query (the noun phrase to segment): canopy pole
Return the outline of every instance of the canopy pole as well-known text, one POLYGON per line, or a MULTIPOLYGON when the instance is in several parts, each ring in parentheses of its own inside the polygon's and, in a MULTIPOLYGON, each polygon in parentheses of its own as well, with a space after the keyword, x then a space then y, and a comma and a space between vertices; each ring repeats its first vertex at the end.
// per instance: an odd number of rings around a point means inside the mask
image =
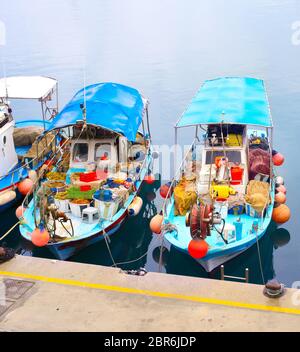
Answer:
POLYGON ((177 125, 175 128, 175 139, 174 154, 174 175, 176 175, 177 169, 177 136, 178 138, 177 133, 177 125))
POLYGON ((58 81, 56 84, 56 114, 58 114, 59 108, 59 104, 58 89, 58 81))
POLYGON ((46 130, 45 117, 44 105, 44 101, 42 100, 41 99, 41 103, 42 115, 44 128, 44 132, 46 130))
POLYGON ((148 105, 147 104, 146 111, 147 126, 147 127, 150 140, 152 139, 151 136, 150 128, 149 119, 148 105))

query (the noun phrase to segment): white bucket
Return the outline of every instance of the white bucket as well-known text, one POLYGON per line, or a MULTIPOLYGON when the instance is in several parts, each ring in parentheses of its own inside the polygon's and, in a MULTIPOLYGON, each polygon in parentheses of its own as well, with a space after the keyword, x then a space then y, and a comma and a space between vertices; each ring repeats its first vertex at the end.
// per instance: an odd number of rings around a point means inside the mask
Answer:
POLYGON ((109 220, 115 215, 119 208, 119 205, 121 200, 119 199, 112 201, 106 202, 108 201, 102 201, 95 198, 94 197, 94 202, 95 208, 97 208, 98 209, 100 213, 100 217, 103 219, 109 220))
POLYGON ((69 200, 67 199, 64 200, 60 199, 56 199, 55 197, 54 202, 55 200, 55 205, 57 206, 58 210, 62 211, 62 212, 66 213, 70 211, 69 202, 69 200))
POLYGON ((71 202, 69 203, 72 214, 76 217, 80 217, 81 219, 82 215, 82 211, 86 208, 90 206, 90 204, 76 204, 71 202))

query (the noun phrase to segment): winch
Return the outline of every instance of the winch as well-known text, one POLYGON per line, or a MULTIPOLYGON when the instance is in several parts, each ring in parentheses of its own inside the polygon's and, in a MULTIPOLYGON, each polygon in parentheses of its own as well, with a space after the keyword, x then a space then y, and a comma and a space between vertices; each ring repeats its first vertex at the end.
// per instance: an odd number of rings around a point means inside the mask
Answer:
POLYGON ((224 221, 219 213, 215 212, 213 206, 211 205, 198 204, 194 204, 190 212, 186 216, 186 226, 190 228, 190 233, 192 238, 199 238, 204 240, 208 236, 210 236, 210 232, 212 228, 216 225, 220 224, 224 221))

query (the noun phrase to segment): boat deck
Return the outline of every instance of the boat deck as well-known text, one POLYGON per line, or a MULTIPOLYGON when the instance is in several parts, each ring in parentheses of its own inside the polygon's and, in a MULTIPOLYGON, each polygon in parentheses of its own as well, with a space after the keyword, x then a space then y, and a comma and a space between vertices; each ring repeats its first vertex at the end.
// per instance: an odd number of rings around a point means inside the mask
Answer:
MULTIPOLYGON (((259 219, 251 217, 244 213, 236 216, 228 214, 225 220, 227 224, 233 225, 239 217, 243 226, 242 233, 242 237, 239 241, 229 236, 227 245, 218 233, 214 230, 211 231, 211 236, 206 237, 206 241, 210 247, 206 259, 208 259, 212 256, 219 255, 233 251, 243 250, 247 248, 263 235, 270 221, 272 212, 272 205, 270 205, 264 218, 265 219, 259 219), (251 231, 254 221, 258 221, 259 226, 257 233, 251 231)), ((191 241, 190 228, 185 225, 185 216, 174 216, 174 200, 169 206, 167 213, 168 213, 167 221, 176 226, 177 230, 165 234, 166 239, 177 248, 186 252, 188 249, 189 242, 191 241)), ((221 225, 217 225, 217 228, 220 229, 221 225)))

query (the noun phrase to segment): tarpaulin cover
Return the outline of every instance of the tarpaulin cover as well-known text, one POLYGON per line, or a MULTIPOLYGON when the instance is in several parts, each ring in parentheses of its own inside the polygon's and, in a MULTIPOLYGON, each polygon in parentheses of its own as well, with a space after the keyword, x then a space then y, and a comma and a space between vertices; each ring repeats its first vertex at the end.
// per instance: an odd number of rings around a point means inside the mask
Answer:
POLYGON ((219 123, 232 124, 237 124, 252 125, 266 127, 272 127, 272 122, 264 82, 261 80, 253 78, 218 78, 218 79, 206 81, 193 99, 190 105, 177 123, 177 127, 183 127, 196 125, 221 124, 219 123))
POLYGON ((98 126, 121 134, 125 136, 131 141, 135 140, 138 128, 142 121, 145 105, 145 101, 137 90, 127 86, 114 83, 98 83, 80 90, 64 108, 53 120, 48 130, 66 127, 74 124, 78 121, 83 120, 83 113, 80 105, 85 103, 86 109, 86 120, 87 124, 98 126))

